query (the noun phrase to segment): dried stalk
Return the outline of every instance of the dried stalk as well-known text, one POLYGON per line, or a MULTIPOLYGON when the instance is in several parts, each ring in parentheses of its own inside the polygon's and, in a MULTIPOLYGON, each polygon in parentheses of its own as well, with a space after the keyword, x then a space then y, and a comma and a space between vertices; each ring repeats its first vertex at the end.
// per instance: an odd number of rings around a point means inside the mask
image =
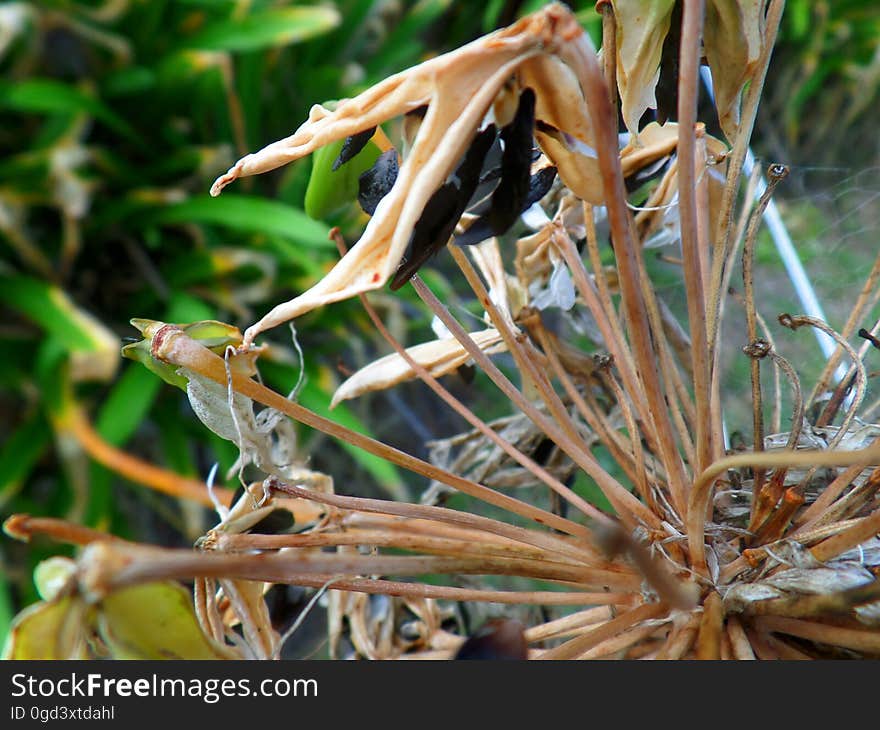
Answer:
POLYGON ((713 591, 706 597, 703 607, 703 613, 698 633, 696 651, 697 659, 704 660, 717 660, 721 658, 721 645, 723 629, 723 616, 722 601, 720 595, 713 591))
POLYGON ((755 626, 766 631, 774 631, 818 642, 871 653, 880 653, 880 633, 870 630, 852 629, 827 625, 820 623, 791 618, 771 616, 761 616, 754 619, 755 626))
POLYGON ((668 476, 673 502, 682 517, 686 514, 688 490, 682 463, 675 447, 672 424, 669 420, 650 334, 651 330, 644 298, 639 261, 642 255, 634 240, 632 220, 626 205, 626 194, 617 148, 617 122, 600 69, 586 39, 582 35, 560 50, 560 55, 574 71, 580 83, 591 117, 611 230, 628 332, 632 340, 634 359, 654 421, 660 448, 660 457, 668 476))
POLYGON ((637 519, 650 526, 659 526, 658 518, 612 477, 608 475, 579 442, 572 443, 556 424, 534 407, 473 341, 461 326, 417 276, 411 280, 416 292, 464 347, 479 366, 513 403, 518 407, 574 461, 592 477, 622 518, 634 523, 637 519))
POLYGON ((34 535, 42 535, 48 537, 57 542, 83 546, 99 541, 127 542, 123 539, 102 531, 82 526, 62 519, 43 517, 35 517, 25 514, 13 514, 3 524, 3 531, 11 537, 28 543, 34 535))
POLYGON ((700 472, 711 462, 713 453, 710 400, 710 366, 707 336, 702 257, 699 244, 697 209, 696 150, 696 128, 697 96, 701 50, 701 34, 706 4, 701 0, 683 4, 678 93, 678 198, 684 277, 690 334, 692 345, 691 352, 694 395, 696 410, 696 461, 693 466, 694 472, 700 472))
MULTIPOLYGON (((320 416, 298 404, 292 402, 262 385, 238 373, 230 373, 235 391, 282 413, 310 427, 340 439, 402 467, 455 488, 469 495, 539 523, 573 534, 588 537, 590 531, 580 525, 449 472, 320 416)), ((152 345, 154 358, 185 367, 225 386, 227 382, 225 363, 221 358, 194 341, 173 325, 167 326, 155 334, 152 345)))
POLYGON ((668 612, 668 607, 661 603, 649 603, 630 610, 592 630, 540 655, 538 658, 544 660, 559 660, 576 658, 601 642, 617 635, 633 626, 649 620, 661 617, 668 612))
MULTIPOLYGON (((866 312, 870 311, 880 298, 880 286, 877 286, 880 279, 880 253, 878 253, 871 270, 859 294, 847 320, 839 334, 845 341, 850 338, 866 312)), ((808 406, 812 405, 818 396, 825 392, 844 352, 844 348, 839 345, 827 361, 807 401, 808 406)), ((861 351, 860 356, 865 354, 861 351)))
POLYGON ((854 349, 843 337, 824 322, 811 316, 782 314, 779 318, 780 324, 795 330, 802 326, 812 326, 824 332, 834 339, 851 359, 855 370, 855 393, 851 403, 835 437, 828 444, 829 450, 837 447, 848 431, 856 412, 862 401, 867 387, 867 374, 863 362, 854 349))
POLYGON ((237 580, 298 584, 302 576, 417 575, 440 573, 491 575, 515 575, 586 587, 596 591, 633 592, 639 590, 640 577, 630 572, 605 570, 530 559, 491 556, 471 557, 366 555, 289 552, 254 554, 225 554, 187 550, 118 545, 101 541, 90 544, 82 561, 81 585, 89 596, 100 596, 122 587, 156 580, 213 577, 226 581, 237 580))
POLYGON ((425 383, 445 402, 483 435, 564 499, 568 501, 587 516, 600 522, 609 520, 606 515, 580 497, 530 458, 503 439, 489 426, 446 389, 421 365, 414 360, 385 326, 364 294, 359 294, 361 302, 379 332, 417 375, 425 383))
POLYGON ((437 521, 481 531, 568 557, 579 563, 594 563, 597 554, 592 546, 592 534, 586 541, 580 540, 576 542, 564 539, 560 536, 519 527, 467 512, 429 505, 420 505, 373 499, 319 493, 298 486, 276 483, 274 488, 296 497, 306 498, 342 509, 371 513, 396 515, 402 517, 437 521))
MULTIPOLYGON (((788 175, 788 167, 778 164, 768 166, 768 185, 751 215, 746 233, 742 256, 742 272, 744 288, 743 294, 746 313, 748 343, 755 343, 758 339, 754 292, 754 276, 753 271, 755 243, 764 212, 772 197, 773 192, 777 184, 788 175)), ((764 451, 764 432, 763 419, 764 413, 760 375, 760 358, 752 357, 750 361, 750 372, 752 396, 753 431, 753 449, 757 452, 764 451)), ((754 474, 754 492, 756 495, 763 485, 764 471, 756 470, 754 474)))
MULTIPOLYGON (((810 466, 848 466, 856 464, 880 463, 880 440, 867 447, 850 451, 822 451, 806 450, 795 452, 769 452, 737 454, 717 460, 696 479, 691 493, 687 525, 688 546, 694 570, 701 575, 708 577, 705 554, 705 519, 716 478, 728 470, 749 467, 760 467, 764 468, 810 466)), ((871 536, 869 532, 850 548, 871 536)), ((880 515, 877 515, 878 526, 880 530, 880 515)))
POLYGON ((554 336, 546 330, 539 314, 520 316, 532 336, 536 338, 549 362, 554 374, 562 385, 567 395, 589 426, 593 430, 633 483, 637 483, 639 478, 638 467, 634 466, 632 443, 612 427, 593 397, 588 393, 586 397, 580 393, 562 364, 556 350, 556 341, 554 336), (587 397, 591 398, 588 404, 587 397))

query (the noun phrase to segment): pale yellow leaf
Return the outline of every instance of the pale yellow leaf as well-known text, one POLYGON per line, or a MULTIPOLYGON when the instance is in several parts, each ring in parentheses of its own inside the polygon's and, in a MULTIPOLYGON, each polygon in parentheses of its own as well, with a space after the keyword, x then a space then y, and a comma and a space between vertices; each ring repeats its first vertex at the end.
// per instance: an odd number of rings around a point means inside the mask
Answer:
POLYGON ((705 54, 711 68, 716 105, 720 124, 727 139, 733 144, 737 135, 740 113, 740 96, 744 86, 753 73, 761 51, 764 0, 711 0, 707 3, 704 31, 704 42, 705 54))
POLYGON ((676 0, 612 0, 616 24, 617 54, 617 78, 623 118, 628 130, 634 135, 639 136, 638 124, 645 111, 649 108, 656 109, 655 88, 659 78, 659 67, 663 44, 669 29, 671 15, 676 0))

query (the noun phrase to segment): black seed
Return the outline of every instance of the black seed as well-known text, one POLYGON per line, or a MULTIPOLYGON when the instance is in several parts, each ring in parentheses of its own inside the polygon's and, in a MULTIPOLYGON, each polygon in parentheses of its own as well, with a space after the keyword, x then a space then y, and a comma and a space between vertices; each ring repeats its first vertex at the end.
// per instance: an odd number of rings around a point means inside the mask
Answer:
POLYGON ((448 181, 432 195, 415 225, 409 246, 409 258, 402 261, 390 285, 391 290, 397 290, 411 278, 421 266, 447 242, 457 221, 455 214, 458 209, 458 190, 454 183, 448 181))
POLYGON ((369 215, 373 215, 379 203, 391 190, 397 178, 398 170, 397 151, 392 148, 381 154, 372 167, 359 176, 359 184, 358 201, 362 209, 369 215))
POLYGON ((354 158, 366 145, 373 136, 376 130, 375 126, 346 138, 340 151, 332 166, 331 170, 335 171, 342 165, 354 158))
POLYGON ((531 89, 526 89, 520 96, 518 108, 513 120, 501 130, 500 137, 504 145, 501 163, 501 179, 491 196, 488 212, 481 216, 463 235, 456 238, 456 245, 472 245, 495 235, 500 235, 507 231, 531 202, 527 204, 531 187, 530 169, 534 153, 533 140, 535 95, 531 89))
POLYGON ((504 145, 501 167, 501 180, 493 193, 488 219, 494 234, 499 235, 507 231, 513 224, 520 214, 529 191, 530 172, 533 143, 535 97, 533 89, 525 89, 520 96, 517 111, 512 122, 501 129, 500 137, 504 145))
POLYGON ((532 205, 542 199, 549 191, 555 179, 557 172, 557 168, 553 166, 547 166, 531 176, 529 183, 529 189, 523 209, 521 213, 528 209, 532 205))
POLYGON ((397 290, 411 278, 425 262, 446 245, 477 186, 484 159, 495 138, 495 127, 491 125, 477 134, 452 177, 431 196, 414 228, 409 244, 407 255, 401 263, 390 285, 391 290, 397 290))
MULTIPOLYGON (((524 211, 544 197, 550 189, 557 174, 557 167, 547 166, 530 177, 528 193, 517 215, 521 215, 524 211)), ((487 214, 477 219, 465 232, 455 238, 455 245, 473 245, 479 243, 496 234, 493 230, 487 214)))

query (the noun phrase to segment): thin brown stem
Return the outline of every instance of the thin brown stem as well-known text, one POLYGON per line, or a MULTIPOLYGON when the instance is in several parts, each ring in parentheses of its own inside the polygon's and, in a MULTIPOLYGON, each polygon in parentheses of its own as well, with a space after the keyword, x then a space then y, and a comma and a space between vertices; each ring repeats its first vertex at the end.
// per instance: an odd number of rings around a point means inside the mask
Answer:
MULTIPOLYGON (((746 315, 748 341, 750 345, 758 341, 757 323, 755 304, 753 264, 757 233, 763 218, 763 214, 772 197, 776 185, 788 175, 788 168, 783 165, 775 164, 768 167, 768 185, 752 213, 746 233, 742 256, 742 273, 744 288, 743 296, 746 315)), ((750 373, 752 396, 753 434, 753 449, 757 452, 763 451, 764 447, 763 405, 760 374, 760 357, 750 357, 750 373)), ((756 495, 763 485, 764 473, 760 470, 755 472, 753 491, 756 495)))
POLYGON ((122 539, 108 533, 76 524, 62 519, 43 517, 35 517, 25 514, 15 514, 6 519, 3 525, 3 531, 9 536, 28 543, 34 535, 42 535, 62 543, 84 546, 96 541, 122 541, 122 539))
POLYGON ((636 483, 638 473, 633 464, 631 445, 628 438, 626 444, 622 444, 623 438, 612 426, 592 397, 589 404, 586 397, 580 393, 563 365, 556 350, 557 339, 543 326, 540 316, 537 312, 534 316, 523 317, 523 322, 540 345, 555 375, 562 385, 567 395, 589 426, 596 434, 631 480, 636 483))
POLYGON ((842 472, 828 485, 811 505, 800 515, 795 520, 795 524, 804 529, 809 529, 843 491, 852 484, 853 480, 866 469, 861 463, 849 467, 842 472))
POLYGON ((661 603, 645 604, 624 613, 592 630, 540 655, 541 660, 558 660, 569 659, 577 657, 603 641, 619 634, 633 626, 642 622, 658 618, 668 612, 668 607, 661 603))
POLYGON ((697 659, 704 660, 720 660, 723 625, 723 616, 722 601, 720 595, 713 591, 706 597, 703 607, 703 614, 698 633, 696 651, 697 659))
MULTIPOLYGON (((850 405, 841 423, 837 433, 829 442, 828 449, 833 449, 837 447, 846 435, 865 394, 867 386, 867 375, 864 364, 854 349, 842 336, 821 320, 807 315, 796 315, 783 314, 779 316, 779 321, 782 325, 795 330, 802 326, 810 326, 820 330, 833 338, 852 360, 852 365, 855 369, 855 392, 850 405)), ((830 420, 830 416, 823 415, 822 420, 830 420)), ((842 400, 842 393, 838 398, 842 400)))
POLYGON ((721 302, 724 290, 721 286, 724 276, 724 266, 731 243, 731 237, 735 203, 738 192, 741 173, 749 149, 749 145, 766 76, 786 0, 770 0, 765 19, 760 55, 745 93, 738 133, 731 153, 728 157, 727 179, 723 193, 716 231, 707 313, 708 338, 713 360, 718 349, 721 302))
POLYGON ((616 76, 617 66, 617 52, 616 19, 614 14, 613 3, 608 0, 597 3, 597 8, 602 16, 602 49, 603 71, 608 93, 609 102, 616 111, 617 105, 617 80, 616 76))
POLYGON ((747 635, 742 626, 739 620, 736 616, 728 616, 726 626, 727 632, 731 646, 733 658, 739 660, 755 660, 755 655, 747 635))
POLYGON ((361 293, 360 300, 375 326, 390 345, 415 373, 424 382, 446 403, 484 436, 554 491, 590 518, 600 521, 607 521, 609 517, 575 493, 533 460, 499 436, 497 432, 489 426, 446 389, 439 382, 428 370, 412 358, 401 344, 390 332, 381 320, 365 295, 361 293))
POLYGON ((682 20, 678 92, 678 199, 684 276, 691 343, 691 357, 696 415, 696 461, 693 468, 696 473, 703 470, 711 461, 713 454, 710 399, 711 392, 709 354, 705 324, 705 296, 703 288, 703 265, 699 242, 697 206, 696 151, 696 120, 701 48, 701 35, 705 6, 702 0, 684 3, 682 20))
POLYGON ((744 467, 789 467, 818 465, 829 466, 849 466, 854 464, 877 463, 880 459, 880 440, 865 448, 849 451, 808 450, 793 452, 786 451, 736 454, 717 460, 696 479, 691 493, 687 525, 688 546, 694 568, 699 574, 708 577, 705 555, 705 517, 712 494, 712 489, 718 476, 731 469, 738 469, 744 467))
POLYGON ((529 530, 468 512, 429 505, 420 505, 383 500, 319 493, 294 485, 275 482, 273 488, 296 497, 304 498, 343 509, 369 513, 396 515, 402 517, 442 522, 484 532, 566 556, 580 563, 594 562, 597 554, 591 544, 592 534, 588 534, 588 541, 574 543, 559 536, 529 530))
POLYGON ((859 520, 843 531, 827 539, 810 549, 814 557, 821 562, 825 562, 851 549, 856 547, 880 532, 880 508, 872 514, 859 520))
POLYGON ((298 584, 300 577, 320 575, 353 577, 361 575, 418 575, 433 574, 515 575, 588 587, 594 591, 630 592, 639 590, 640 577, 630 572, 616 572, 572 565, 550 564, 544 561, 493 556, 469 557, 376 555, 285 552, 250 554, 227 554, 136 546, 130 547, 97 541, 89 546, 82 562, 84 570, 80 581, 90 596, 100 596, 124 586, 140 584, 156 580, 213 577, 220 579, 298 584))
POLYGON ((665 643, 656 657, 659 660, 677 660, 686 655, 691 649, 696 638, 701 620, 702 613, 691 613, 683 623, 679 618, 679 623, 670 633, 665 643))
POLYGON ((839 627, 798 619, 773 616, 761 616, 754 619, 756 627, 765 631, 773 631, 831 645, 862 651, 876 653, 880 652, 880 634, 875 630, 864 630, 839 627))
MULTIPOLYGON (((845 340, 849 339, 864 316, 877 302, 880 297, 880 287, 877 282, 880 278, 880 253, 878 253, 871 270, 861 290, 846 322, 840 332, 841 337, 845 340)), ((845 351, 843 347, 839 345, 826 363, 807 401, 809 405, 813 404, 818 396, 826 391, 833 375, 845 351)))

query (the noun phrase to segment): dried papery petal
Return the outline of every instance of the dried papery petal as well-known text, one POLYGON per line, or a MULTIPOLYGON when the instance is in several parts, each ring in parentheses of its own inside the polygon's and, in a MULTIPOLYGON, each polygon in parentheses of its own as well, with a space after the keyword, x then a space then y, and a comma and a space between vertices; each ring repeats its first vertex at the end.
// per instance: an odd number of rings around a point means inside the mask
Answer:
POLYGON ((638 123, 647 108, 656 108, 655 88, 659 77, 659 67, 663 43, 668 31, 675 0, 613 0, 614 15, 616 20, 617 64, 617 78, 623 118, 628 130, 635 136, 639 135, 638 123))
MULTIPOLYGON (((343 401, 357 397, 367 392, 384 389, 416 377, 415 373, 402 356, 395 352, 369 364, 347 379, 336 391, 331 402, 331 409, 343 401)), ((471 358, 462 345, 455 338, 444 338, 407 348, 406 352, 411 358, 424 367, 436 378, 458 369, 471 358)), ((497 330, 491 328, 471 333, 471 337, 484 351, 490 354, 502 351, 505 347, 497 330)))
POLYGON ((520 70, 520 76, 524 85, 532 86, 542 92, 537 96, 535 115, 537 122, 535 135, 543 151, 558 169, 560 177, 568 188, 579 197, 593 204, 602 204, 603 190, 596 157, 594 136, 590 124, 590 117, 578 82, 570 68, 557 58, 548 56, 540 56, 524 62, 520 70))
POLYGON ((753 73, 761 53, 764 0, 709 0, 706 5, 704 32, 704 42, 705 54, 712 72, 713 84, 720 125, 727 139, 733 144, 738 131, 740 112, 739 104, 741 91, 753 73))
POLYGON ((638 171, 671 154, 675 151, 678 141, 678 123, 668 122, 662 125, 652 121, 639 132, 638 140, 632 139, 620 150, 621 167, 624 177, 628 178, 638 171))

